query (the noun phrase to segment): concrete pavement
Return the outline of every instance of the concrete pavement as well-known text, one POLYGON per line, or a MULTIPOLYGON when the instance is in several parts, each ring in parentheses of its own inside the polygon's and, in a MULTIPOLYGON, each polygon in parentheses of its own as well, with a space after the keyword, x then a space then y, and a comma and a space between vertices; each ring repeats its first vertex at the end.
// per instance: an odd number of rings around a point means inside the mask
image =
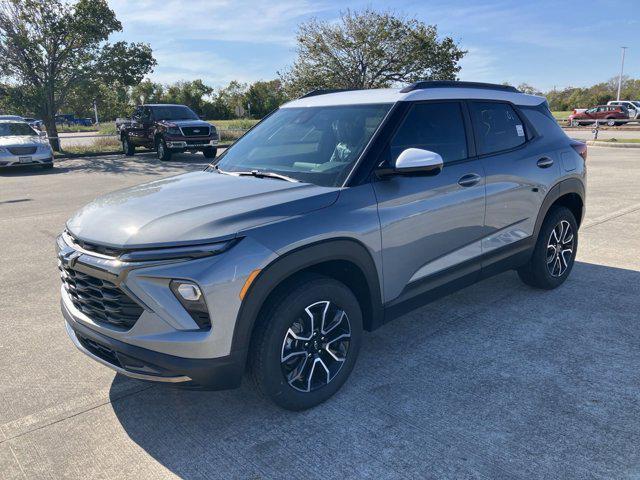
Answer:
POLYGON ((348 382, 335 398, 313 410, 300 413, 283 412, 258 398, 248 381, 238 390, 223 392, 192 392, 169 389, 120 377, 77 352, 65 335, 59 308, 59 284, 53 240, 73 211, 103 192, 204 167, 204 157, 184 155, 169 163, 158 163, 151 154, 60 161, 53 171, 0 171, 0 229, 2 236, 0 315, 0 473, 1 478, 376 478, 638 478, 640 474, 640 208, 640 151, 592 147, 590 151, 587 218, 581 231, 578 260, 570 279, 556 291, 542 292, 526 288, 513 272, 500 275, 413 312, 366 336, 358 363, 348 382))

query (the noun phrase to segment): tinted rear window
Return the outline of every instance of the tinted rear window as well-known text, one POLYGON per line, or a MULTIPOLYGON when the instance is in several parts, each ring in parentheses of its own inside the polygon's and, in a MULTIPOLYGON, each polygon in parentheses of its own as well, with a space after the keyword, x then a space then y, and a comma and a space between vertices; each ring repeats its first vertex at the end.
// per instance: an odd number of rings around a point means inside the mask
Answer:
POLYGON ((495 102, 471 102, 470 106, 472 118, 476 134, 476 141, 479 154, 488 154, 502 151, 518 147, 526 142, 525 126, 511 105, 505 103, 495 102))
POLYGON ((463 159, 468 157, 465 128, 460 104, 456 102, 445 102, 441 103, 426 103, 413 105, 391 142, 391 158, 393 162, 402 151, 408 148, 418 148, 432 151, 441 155, 444 162, 449 162, 463 159))

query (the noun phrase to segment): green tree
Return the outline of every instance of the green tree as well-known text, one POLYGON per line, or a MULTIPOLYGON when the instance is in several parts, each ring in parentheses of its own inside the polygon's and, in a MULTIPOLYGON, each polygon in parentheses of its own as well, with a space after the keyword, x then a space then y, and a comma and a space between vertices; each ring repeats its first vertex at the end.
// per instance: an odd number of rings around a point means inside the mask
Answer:
MULTIPOLYGON (((68 96, 83 83, 116 81, 125 86, 137 84, 155 64, 150 47, 146 44, 118 42, 111 44, 107 42, 110 33, 122 30, 122 26, 105 0, 78 0, 73 3, 63 0, 3 0, 0 6, 0 73, 23 90, 25 104, 44 119, 49 136, 57 137, 55 117, 59 107, 64 104, 68 96)), ((51 140, 52 147, 59 151, 59 140, 51 140)))
POLYGON ((282 86, 281 80, 275 80, 267 81, 257 81, 250 85, 245 95, 245 100, 252 117, 261 118, 265 116, 272 111, 277 108, 288 100, 288 98, 282 86))
POLYGON ((293 96, 318 88, 355 88, 359 89, 388 87, 394 84, 411 82, 419 80, 454 80, 461 67, 458 63, 466 53, 449 36, 439 39, 436 25, 426 24, 416 19, 400 17, 390 12, 377 12, 371 9, 359 11, 346 10, 337 22, 320 21, 315 19, 301 25, 297 34, 297 58, 289 70, 280 75, 288 93, 293 96))
POLYGON ((162 84, 153 82, 146 78, 145 80, 132 87, 130 93, 130 101, 131 105, 137 105, 145 103, 162 103, 164 100, 164 87, 162 84))
POLYGON ((166 92, 163 98, 166 103, 185 104, 201 116, 204 112, 204 106, 207 101, 207 97, 213 93, 213 88, 204 84, 202 80, 198 79, 190 82, 177 82, 167 87, 166 92))

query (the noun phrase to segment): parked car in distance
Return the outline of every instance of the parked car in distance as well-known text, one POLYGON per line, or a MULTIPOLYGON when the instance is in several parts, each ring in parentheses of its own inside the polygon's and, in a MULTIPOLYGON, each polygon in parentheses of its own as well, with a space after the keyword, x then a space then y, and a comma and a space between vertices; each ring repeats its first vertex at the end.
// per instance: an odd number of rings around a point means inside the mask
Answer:
POLYGON ((188 107, 184 105, 162 104, 149 104, 137 106, 130 120, 117 119, 116 124, 120 137, 125 155, 134 155, 136 148, 141 147, 155 150, 159 159, 163 161, 169 161, 174 153, 191 152, 202 152, 206 158, 211 159, 216 157, 219 138, 216 127, 202 120, 188 107))
POLYGON ((53 153, 48 141, 41 133, 35 130, 26 122, 19 120, 5 120, 0 117, 0 168, 27 165, 39 165, 45 168, 53 168, 53 153))
POLYGON ((596 120, 609 126, 614 126, 621 125, 625 122, 620 122, 616 120, 625 120, 629 119, 629 114, 627 108, 622 105, 600 105, 584 110, 586 111, 574 113, 569 116, 569 122, 571 126, 575 126, 593 124, 596 120))
MULTIPOLYGON (((316 91, 282 106, 238 140, 207 169, 155 181, 102 196, 75 214, 57 240, 63 313, 69 338, 84 354, 126 376, 190 388, 237 388, 247 366, 259 392, 285 409, 298 410, 313 407, 336 393, 352 371, 366 330, 374 330, 390 320, 429 301, 505 270, 515 269, 526 284, 541 289, 555 289, 565 281, 573 268, 584 209, 586 145, 568 138, 553 117, 544 98, 520 93, 515 87, 467 82, 418 82, 404 88, 336 92, 316 91)), ((402 361, 403 345, 398 345, 398 361, 402 361)))
POLYGON ((633 101, 622 100, 618 101, 608 101, 607 105, 621 106, 625 106, 627 108, 630 119, 640 119, 640 101, 633 101))
POLYGON ((35 129, 40 131, 44 130, 44 123, 42 120, 28 117, 24 117, 24 121, 25 121, 31 126, 35 129))
POLYGON ((78 117, 74 114, 60 114, 55 116, 55 121, 57 124, 71 126, 92 126, 93 122, 91 118, 84 118, 78 117))

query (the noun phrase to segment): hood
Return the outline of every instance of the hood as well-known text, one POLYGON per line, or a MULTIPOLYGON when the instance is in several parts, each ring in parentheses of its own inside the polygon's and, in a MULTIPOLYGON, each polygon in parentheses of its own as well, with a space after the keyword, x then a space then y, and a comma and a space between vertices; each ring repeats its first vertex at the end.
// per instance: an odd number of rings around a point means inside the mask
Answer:
POLYGON ((35 136, 30 136, 0 136, 0 146, 9 146, 32 145, 38 145, 47 144, 48 142, 46 139, 35 136))
POLYGON ((263 224, 302 214, 331 205, 338 197, 339 189, 265 178, 241 177, 203 171, 180 175, 114 192, 98 198, 77 212, 67 223, 67 227, 74 236, 85 241, 118 248, 135 248, 193 243, 234 237, 240 231, 263 224))
POLYGON ((212 125, 206 121, 193 119, 195 120, 162 120, 157 123, 164 125, 168 127, 199 127, 197 126, 206 127, 212 127, 212 125))

